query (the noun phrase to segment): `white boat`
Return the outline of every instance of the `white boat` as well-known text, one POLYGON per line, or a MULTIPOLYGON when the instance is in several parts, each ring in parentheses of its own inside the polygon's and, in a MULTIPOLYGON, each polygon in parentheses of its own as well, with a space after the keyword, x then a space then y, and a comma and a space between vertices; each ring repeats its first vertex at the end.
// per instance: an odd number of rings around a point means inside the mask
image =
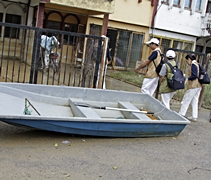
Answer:
POLYGON ((33 84, 11 83, 0 83, 0 120, 13 125, 21 125, 38 129, 57 132, 79 135, 114 137, 148 137, 171 136, 178 136, 189 122, 188 120, 177 113, 168 109, 164 106, 156 99, 148 95, 134 92, 119 91, 98 89, 61 86, 39 85, 33 84))

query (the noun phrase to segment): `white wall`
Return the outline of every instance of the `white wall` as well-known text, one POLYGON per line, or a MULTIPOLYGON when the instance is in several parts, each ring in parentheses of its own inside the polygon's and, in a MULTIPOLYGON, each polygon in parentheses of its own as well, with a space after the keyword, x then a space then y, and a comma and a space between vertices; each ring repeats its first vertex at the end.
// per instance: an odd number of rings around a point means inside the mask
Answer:
POLYGON ((170 10, 169 7, 169 5, 163 4, 162 5, 158 11, 155 20, 155 27, 158 29, 163 29, 165 30, 179 33, 197 37, 197 36, 201 36, 201 33, 202 13, 198 12, 193 12, 195 13, 191 14, 191 11, 187 9, 183 9, 181 13, 181 8, 173 6, 170 10))
MULTIPOLYGON (((154 36, 155 35, 165 37, 169 37, 175 39, 179 39, 188 41, 192 41, 195 42, 196 38, 196 37, 188 35, 182 34, 171 32, 161 30, 155 29, 153 31, 154 36)), ((150 34, 152 34, 152 30, 150 30, 150 34)))

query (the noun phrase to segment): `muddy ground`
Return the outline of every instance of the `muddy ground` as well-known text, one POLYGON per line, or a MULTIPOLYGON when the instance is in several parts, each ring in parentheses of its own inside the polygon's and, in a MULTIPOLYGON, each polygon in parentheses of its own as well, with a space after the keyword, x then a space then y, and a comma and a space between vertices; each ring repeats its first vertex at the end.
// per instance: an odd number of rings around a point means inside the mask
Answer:
MULTIPOLYGON (((168 180, 172 179, 177 180, 199 180, 210 179, 211 175, 211 124, 209 121, 209 115, 210 111, 202 108, 199 112, 199 118, 198 122, 192 123, 186 126, 179 136, 175 137, 143 138, 103 138, 80 136, 76 136, 37 130, 21 127, 17 127, 0 122, 0 179, 5 180, 26 180, 31 179, 36 180, 49 179, 96 180, 151 180, 168 180)), ((172 110, 179 111, 179 104, 172 104, 172 110)), ((130 89, 135 87, 128 85, 126 88, 130 89)), ((124 85, 118 87, 123 90, 124 85)), ((109 85, 110 78, 106 81, 109 85)), ((191 113, 189 109, 188 115, 191 113)))

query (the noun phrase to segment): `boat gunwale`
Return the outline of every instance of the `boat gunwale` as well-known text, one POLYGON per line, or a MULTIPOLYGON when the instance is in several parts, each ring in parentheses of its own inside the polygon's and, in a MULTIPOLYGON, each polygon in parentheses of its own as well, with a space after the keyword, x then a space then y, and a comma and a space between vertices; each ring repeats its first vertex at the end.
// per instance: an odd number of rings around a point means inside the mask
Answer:
POLYGON ((5 121, 8 119, 16 121, 15 120, 16 118, 17 122, 19 120, 35 120, 52 121, 56 121, 61 120, 59 121, 64 121, 71 122, 69 121, 80 122, 84 122, 97 123, 101 122, 102 123, 113 123, 138 124, 148 123, 151 124, 189 124, 190 122, 190 121, 183 118, 183 120, 154 120, 148 121, 150 120, 129 119, 123 119, 105 118, 95 119, 91 118, 75 117, 65 117, 47 116, 43 116, 25 115, 0 115, 0 120, 5 121))

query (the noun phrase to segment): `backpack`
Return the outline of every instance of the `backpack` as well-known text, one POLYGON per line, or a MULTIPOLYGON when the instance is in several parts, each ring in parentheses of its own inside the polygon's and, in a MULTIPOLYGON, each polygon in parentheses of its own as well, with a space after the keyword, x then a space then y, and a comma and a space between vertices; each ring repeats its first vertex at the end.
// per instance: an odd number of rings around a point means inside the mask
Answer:
MULTIPOLYGON (((156 66, 154 60, 153 61, 154 65, 156 69, 157 74, 159 75, 160 72, 163 65, 164 63, 165 65, 166 61, 163 54, 160 53, 161 59, 160 64, 159 62, 158 66, 156 66)), ((159 50, 159 52, 160 52, 160 51, 159 50)))
POLYGON ((175 90, 184 89, 185 87, 185 78, 181 69, 179 69, 177 65, 173 67, 169 62, 166 62, 171 69, 172 76, 171 77, 167 77, 167 81, 168 87, 173 89, 175 90))
POLYGON ((199 66, 199 76, 198 81, 202 84, 210 84, 210 77, 208 73, 206 71, 202 65, 198 64, 199 66))

